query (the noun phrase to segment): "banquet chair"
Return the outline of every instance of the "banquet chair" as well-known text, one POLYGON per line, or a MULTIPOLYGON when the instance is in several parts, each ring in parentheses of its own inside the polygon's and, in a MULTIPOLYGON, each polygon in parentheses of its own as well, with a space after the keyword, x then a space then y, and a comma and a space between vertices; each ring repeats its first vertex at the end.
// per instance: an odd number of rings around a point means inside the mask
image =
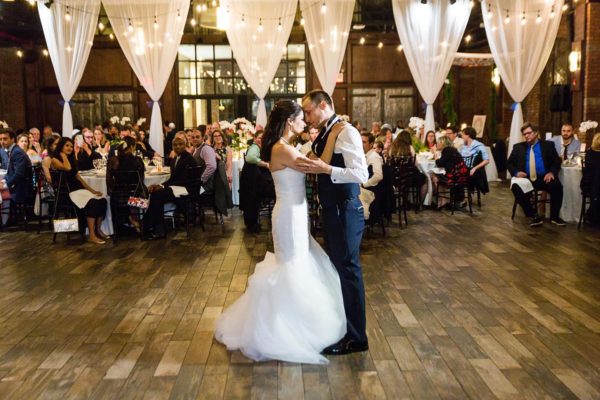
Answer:
MULTIPOLYGON (((540 204, 550 204, 551 200, 546 192, 542 190, 534 189, 531 198, 531 203, 537 214, 538 210, 540 204)), ((513 202, 512 212, 511 219, 514 220, 518 203, 517 204, 516 197, 513 202)))
MULTIPOLYGON (((477 196, 477 207, 481 208, 481 192, 479 188, 474 181, 476 178, 470 175, 470 171, 474 165, 478 164, 482 161, 481 153, 477 153, 477 154, 469 156, 463 157, 463 160, 469 171, 468 184, 468 189, 472 197, 475 193, 477 196)), ((485 168, 480 171, 484 176, 486 176, 485 168)))
POLYGON ((38 210, 38 234, 40 233, 44 222, 44 210, 47 210, 47 218, 49 226, 49 229, 52 229, 52 221, 53 207, 55 203, 55 196, 54 189, 52 182, 48 182, 42 168, 37 175, 36 200, 38 210))
MULTIPOLYGON (((176 221, 182 221, 185 227, 187 238, 189 241, 191 237, 192 219, 197 215, 195 205, 199 204, 201 198, 200 191, 201 185, 202 183, 201 178, 204 167, 197 165, 189 168, 189 176, 193 177, 191 182, 189 184, 189 191, 187 195, 174 199, 175 209, 169 209, 165 207, 164 217, 173 221, 173 227, 176 221)), ((200 214, 201 221, 200 224, 204 232, 204 226, 202 218, 202 214, 200 214)))
MULTIPOLYGON (((62 218, 70 219, 71 218, 77 218, 78 222, 78 231, 82 243, 85 243, 85 227, 84 214, 79 212, 69 196, 70 191, 67 180, 62 171, 51 171, 51 175, 55 196, 52 217, 52 221, 62 218)), ((54 232, 53 237, 53 242, 56 242, 57 232, 54 232)), ((70 240, 71 232, 67 232, 67 240, 70 240)))
POLYGON ((113 230, 114 232, 112 237, 113 243, 116 243, 118 234, 123 222, 127 222, 130 215, 134 210, 140 223, 140 239, 142 239, 143 225, 143 215, 145 210, 141 208, 131 207, 128 204, 129 197, 139 197, 148 198, 149 194, 142 181, 142 178, 137 170, 123 170, 117 172, 115 182, 111 187, 110 198, 110 206, 113 222, 113 230))
POLYGON ((40 169, 42 167, 32 166, 30 174, 24 178, 29 181, 30 185, 29 189, 29 193, 23 201, 17 202, 10 198, 10 203, 8 208, 2 208, 0 212, 0 230, 2 226, 1 220, 3 215, 8 215, 8 221, 13 221, 17 224, 20 219, 23 224, 23 228, 26 232, 29 226, 30 218, 34 213, 35 195, 37 191, 37 184, 36 169, 40 169))
MULTIPOLYGON (((411 190, 414 172, 416 167, 414 166, 415 158, 413 157, 393 157, 388 160, 389 164, 392 168, 392 177, 395 196, 395 207, 398 212, 399 222, 399 226, 402 227, 402 217, 404 217, 405 225, 408 225, 407 215, 407 211, 409 207, 409 199, 412 192, 411 190)), ((415 200, 417 209, 419 200, 415 200)), ((415 198, 414 193, 412 198, 415 198)), ((420 197, 417 193, 417 198, 420 197)))
POLYGON ((317 181, 317 174, 306 174, 306 192, 308 207, 308 216, 309 218, 311 235, 315 237, 317 232, 321 227, 321 209, 318 196, 317 181))
POLYGON ((443 198, 448 199, 451 209, 451 213, 453 216, 456 209, 456 202, 458 197, 458 193, 463 193, 467 202, 470 214, 472 214, 472 196, 468 186, 469 180, 469 171, 464 161, 455 166, 451 171, 446 174, 447 180, 446 184, 446 189, 441 189, 439 184, 436 193, 436 197, 435 204, 439 204, 439 198, 443 198))

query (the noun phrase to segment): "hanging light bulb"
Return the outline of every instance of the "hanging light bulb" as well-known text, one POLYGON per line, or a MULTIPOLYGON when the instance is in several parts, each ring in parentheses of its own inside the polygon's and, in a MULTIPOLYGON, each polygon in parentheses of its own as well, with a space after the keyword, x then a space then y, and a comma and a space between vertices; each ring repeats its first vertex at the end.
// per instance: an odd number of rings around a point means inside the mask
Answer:
POLYGON ((569 7, 570 6, 566 3, 562 6, 562 10, 565 11, 567 11, 569 7))
POLYGON ((383 48, 383 42, 380 41, 378 44, 378 48, 381 49, 383 48))
POLYGON ((245 15, 243 14, 242 13, 241 22, 240 20, 240 25, 241 27, 245 27, 246 25, 245 19, 245 15))
POLYGON ((109 35, 110 40, 114 40, 114 35, 115 34, 111 33, 109 35))
POLYGON ((133 26, 131 18, 128 18, 128 30, 129 32, 133 32, 133 26))
POLYGON ((202 11, 207 11, 208 7, 207 4, 202 4, 202 11))
POLYGON ((363 45, 364 45, 366 40, 365 39, 364 37, 361 37, 359 41, 360 44, 363 45))
POLYGON ((278 31, 281 32, 283 27, 282 26, 281 18, 279 18, 279 20, 277 28, 278 31))
POLYGON ((35 6, 36 2, 35 0, 27 0, 30 6, 35 6))
POLYGON ((525 11, 523 11, 521 21, 521 25, 525 25, 527 22, 526 18, 526 14, 525 11))
POLYGON ((190 21, 190 25, 193 27, 196 26, 196 19, 194 18, 193 17, 190 21))
POLYGON ((550 18, 553 19, 555 16, 555 9, 553 4, 551 8, 550 18))
POLYGON ((542 23, 541 22, 541 16, 540 11, 539 9, 537 15, 536 20, 536 24, 542 23))
POLYGON ((465 38, 464 41, 465 39, 465 43, 470 43, 471 39, 472 41, 472 37, 469 33, 465 38))
POLYGON ((262 18, 259 19, 258 32, 263 32, 263 28, 264 30, 262 23, 262 18))
POLYGON ((305 25, 305 21, 303 17, 300 19, 300 25, 304 26, 305 25))
POLYGON ((470 7, 471 9, 475 7, 475 3, 474 0, 471 0, 470 3, 470 7))
POLYGON ((49 55, 49 53, 47 49, 43 49, 42 52, 45 57, 48 57, 49 55))
POLYGON ((491 6, 489 3, 488 5, 487 18, 490 19, 494 16, 493 15, 491 8, 491 6))
POLYGON ((506 11, 507 12, 504 21, 505 24, 509 24, 510 22, 510 16, 508 8, 506 11))
POLYGON ((196 6, 196 11, 198 12, 202 12, 202 4, 198 3, 196 6))
POLYGON ((403 48, 403 47, 401 44, 397 46, 397 50, 398 52, 402 52, 403 48))
POLYGON ((154 21, 153 26, 156 31, 159 27, 159 25, 157 21, 157 18, 158 17, 154 16, 154 21))
POLYGON ((105 26, 102 22, 101 20, 98 24, 98 29, 101 33, 105 28, 105 26))
POLYGON ((327 11, 327 6, 325 1, 324 1, 321 6, 321 13, 325 14, 327 11))
POLYGON ((69 7, 68 5, 66 8, 65 20, 68 22, 72 21, 71 20, 71 17, 69 7))
POLYGON ((212 6, 215 7, 217 6, 217 1, 216 0, 212 0, 212 6))
POLYGON ((180 21, 181 20, 181 16, 180 9, 177 9, 177 21, 180 21))
POLYGON ((17 50, 16 55, 18 56, 16 57, 22 58, 23 56, 23 52, 21 50, 17 50))

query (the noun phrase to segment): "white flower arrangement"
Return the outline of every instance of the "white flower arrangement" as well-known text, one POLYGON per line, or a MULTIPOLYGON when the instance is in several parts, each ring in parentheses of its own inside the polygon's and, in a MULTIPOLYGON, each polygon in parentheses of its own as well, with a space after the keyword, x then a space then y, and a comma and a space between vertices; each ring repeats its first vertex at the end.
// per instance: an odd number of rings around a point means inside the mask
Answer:
POLYGON ((229 122, 225 120, 221 121, 219 121, 219 126, 222 131, 235 128, 235 126, 229 122))
POLYGON ((597 121, 593 121, 590 120, 581 122, 579 128, 579 132, 584 133, 582 132, 587 132, 588 130, 595 129, 598 127, 598 123, 597 121))
POLYGON ((339 114, 339 118, 343 121, 346 122, 350 122, 350 117, 348 115, 344 114, 340 115, 339 114))
POLYGON ((146 122, 146 118, 139 118, 136 123, 137 126, 140 126, 146 122))
POLYGON ((414 130, 418 130, 420 127, 425 125, 425 120, 422 119, 418 117, 411 117, 409 121, 409 128, 410 128, 414 130))
POLYGON ((2 120, 0 120, 0 129, 8 129, 9 127, 8 123, 6 121, 2 120))
POLYGON ((119 123, 120 119, 120 117, 116 116, 112 116, 109 121, 110 121, 111 124, 114 125, 118 123, 119 123))
POLYGON ((124 126, 128 124, 131 120, 129 117, 122 117, 120 121, 120 125, 124 126))

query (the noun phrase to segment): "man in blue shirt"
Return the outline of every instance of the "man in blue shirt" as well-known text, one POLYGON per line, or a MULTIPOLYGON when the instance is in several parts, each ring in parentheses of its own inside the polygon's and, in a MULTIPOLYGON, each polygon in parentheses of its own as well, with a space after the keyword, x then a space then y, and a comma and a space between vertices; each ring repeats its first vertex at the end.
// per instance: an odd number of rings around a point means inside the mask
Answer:
POLYGON ((580 141, 574 137, 574 130, 573 126, 569 123, 564 123, 561 128, 561 135, 555 136, 552 139, 557 153, 563 160, 567 159, 569 154, 577 155, 579 153, 581 145, 580 141))
MULTIPOLYGON (((551 195, 551 223, 564 227, 565 223, 559 216, 563 198, 563 189, 558 177, 561 161, 552 142, 538 140, 538 130, 529 123, 525 123, 520 129, 526 141, 515 144, 507 163, 508 169, 512 176, 520 178, 528 178, 534 189, 544 191, 551 195)), ((511 189, 517 202, 521 206, 527 217, 532 218, 530 226, 540 226, 544 220, 538 215, 531 202, 532 191, 525 192, 519 184, 512 184, 511 189)))

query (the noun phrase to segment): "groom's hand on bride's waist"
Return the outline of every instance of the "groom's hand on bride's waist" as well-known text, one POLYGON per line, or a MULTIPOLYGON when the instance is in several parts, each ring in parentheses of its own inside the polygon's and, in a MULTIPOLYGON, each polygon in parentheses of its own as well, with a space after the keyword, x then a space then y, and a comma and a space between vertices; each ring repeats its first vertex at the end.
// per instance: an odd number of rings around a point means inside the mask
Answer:
POLYGON ((332 167, 328 164, 318 158, 313 159, 303 158, 296 158, 296 165, 299 170, 305 173, 316 174, 327 174, 331 175, 332 167))

